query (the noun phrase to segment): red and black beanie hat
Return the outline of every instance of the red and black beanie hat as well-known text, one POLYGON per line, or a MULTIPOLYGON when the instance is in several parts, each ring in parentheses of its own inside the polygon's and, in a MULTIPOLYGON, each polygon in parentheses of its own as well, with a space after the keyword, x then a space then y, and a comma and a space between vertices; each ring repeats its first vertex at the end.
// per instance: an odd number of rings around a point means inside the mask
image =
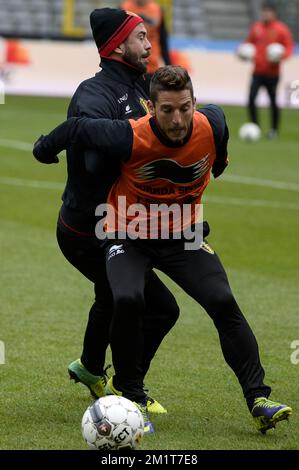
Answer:
POLYGON ((108 8, 104 8, 100 9, 95 9, 90 15, 90 23, 94 39, 101 57, 109 57, 113 50, 121 44, 129 35, 132 31, 139 23, 143 22, 142 18, 135 14, 124 10, 108 8))

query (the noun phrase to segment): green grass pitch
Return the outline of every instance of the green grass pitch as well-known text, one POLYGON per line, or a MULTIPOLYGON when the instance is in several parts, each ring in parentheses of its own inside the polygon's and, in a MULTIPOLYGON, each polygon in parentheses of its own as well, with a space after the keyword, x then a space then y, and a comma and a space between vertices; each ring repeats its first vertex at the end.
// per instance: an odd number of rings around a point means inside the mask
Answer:
MULTIPOLYGON (((230 165, 223 178, 211 182, 205 195, 204 215, 211 225, 210 243, 220 255, 227 270, 233 291, 258 340, 262 362, 266 371, 266 382, 273 388, 272 399, 292 405, 294 412, 289 423, 283 422, 264 436, 256 431, 236 379, 222 357, 216 331, 207 314, 170 281, 163 276, 177 297, 181 310, 180 319, 158 351, 146 381, 151 393, 167 407, 169 415, 152 417, 157 434, 144 437, 141 448, 172 450, 231 449, 299 449, 299 405, 298 388, 299 364, 292 364, 290 356, 299 357, 290 345, 299 338, 298 288, 299 278, 299 164, 298 111, 288 110, 283 111, 281 137, 274 141, 262 140, 254 145, 238 141, 237 129, 246 119, 245 109, 226 107, 226 114, 231 133, 230 146, 230 165)), ((93 299, 93 286, 66 262, 56 244, 55 227, 66 170, 64 156, 59 165, 41 165, 33 159, 30 147, 39 135, 48 131, 64 119, 68 100, 24 97, 7 97, 6 104, 0 106, 1 202, 1 320, 0 339, 5 345, 5 364, 0 364, 0 449, 87 449, 80 432, 81 416, 90 402, 88 390, 69 381, 66 371, 69 362, 79 357, 88 311, 93 299)), ((262 110, 263 132, 267 130, 268 110, 262 110)))

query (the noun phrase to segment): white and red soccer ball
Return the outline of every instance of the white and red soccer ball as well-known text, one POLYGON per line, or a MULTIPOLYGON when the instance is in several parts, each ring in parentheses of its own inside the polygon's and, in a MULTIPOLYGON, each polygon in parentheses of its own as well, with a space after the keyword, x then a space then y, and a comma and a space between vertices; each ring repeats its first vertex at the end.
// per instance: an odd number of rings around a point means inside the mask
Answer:
POLYGON ((141 412, 133 402, 121 396, 109 395, 96 400, 91 406, 89 406, 82 417, 82 435, 89 446, 94 449, 104 450, 135 449, 139 445, 144 433, 144 420, 141 412))

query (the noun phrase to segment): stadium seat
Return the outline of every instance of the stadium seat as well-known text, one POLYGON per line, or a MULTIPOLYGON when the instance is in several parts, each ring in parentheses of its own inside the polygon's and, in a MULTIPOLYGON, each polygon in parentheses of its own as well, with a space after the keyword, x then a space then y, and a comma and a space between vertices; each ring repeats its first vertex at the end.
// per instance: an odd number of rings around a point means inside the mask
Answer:
MULTIPOLYGON (((172 0, 172 32, 173 36, 218 39, 242 39, 256 13, 251 3, 246 0, 232 0, 228 2, 224 0, 172 0)), ((0 0, 0 34, 13 34, 17 33, 35 36, 39 34, 44 37, 50 37, 62 34, 64 0, 0 0)), ((89 14, 95 8, 116 7, 120 4, 119 0, 75 0, 74 5, 74 26, 86 30, 86 34, 90 37, 89 14)), ((287 9, 283 7, 283 0, 277 1, 279 13, 282 19, 292 26, 296 37, 299 33, 297 27, 299 20, 299 0, 289 0, 287 9)))

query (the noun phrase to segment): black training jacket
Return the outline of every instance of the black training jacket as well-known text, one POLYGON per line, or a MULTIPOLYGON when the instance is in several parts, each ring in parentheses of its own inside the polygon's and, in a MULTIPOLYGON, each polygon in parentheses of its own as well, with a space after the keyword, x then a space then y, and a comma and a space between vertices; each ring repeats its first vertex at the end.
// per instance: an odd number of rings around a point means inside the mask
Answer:
MULTIPOLYGON (((144 90, 140 85, 140 73, 132 67, 116 61, 103 58, 101 64, 102 69, 93 77, 81 83, 75 93, 70 103, 68 111, 68 117, 83 117, 117 119, 123 120, 128 119, 136 119, 146 114, 146 104, 147 97, 144 90)), ((74 229, 78 232, 94 234, 95 220, 95 209, 98 204, 105 202, 110 189, 113 183, 119 175, 120 169, 118 164, 114 161, 109 160, 109 156, 101 155, 106 162, 100 174, 94 175, 86 170, 84 154, 85 149, 79 145, 74 145, 67 150, 67 162, 68 176, 66 186, 62 197, 63 203, 60 214, 65 225, 74 229)))

